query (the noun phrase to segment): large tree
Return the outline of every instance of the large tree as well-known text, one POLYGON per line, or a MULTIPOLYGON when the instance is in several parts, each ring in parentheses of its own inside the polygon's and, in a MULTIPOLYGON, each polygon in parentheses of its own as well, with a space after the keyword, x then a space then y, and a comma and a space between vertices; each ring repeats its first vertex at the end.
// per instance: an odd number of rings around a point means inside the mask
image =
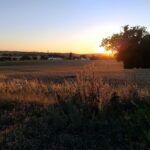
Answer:
POLYGON ((108 50, 113 50, 117 52, 116 55, 117 60, 119 61, 123 61, 125 69, 126 68, 150 68, 150 35, 148 31, 147 31, 145 27, 138 26, 130 27, 127 25, 122 28, 123 30, 119 32, 121 33, 114 34, 110 37, 104 38, 101 43, 101 46, 105 47, 108 50))

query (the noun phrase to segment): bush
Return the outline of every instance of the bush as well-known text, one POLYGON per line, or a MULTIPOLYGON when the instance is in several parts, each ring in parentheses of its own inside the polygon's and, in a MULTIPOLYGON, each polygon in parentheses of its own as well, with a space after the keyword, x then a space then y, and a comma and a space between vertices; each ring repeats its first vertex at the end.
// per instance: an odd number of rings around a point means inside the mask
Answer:
POLYGON ((0 57, 0 61, 10 61, 11 59, 12 58, 8 56, 6 57, 0 57))
POLYGON ((30 56, 26 55, 25 55, 21 57, 21 60, 31 60, 30 56))

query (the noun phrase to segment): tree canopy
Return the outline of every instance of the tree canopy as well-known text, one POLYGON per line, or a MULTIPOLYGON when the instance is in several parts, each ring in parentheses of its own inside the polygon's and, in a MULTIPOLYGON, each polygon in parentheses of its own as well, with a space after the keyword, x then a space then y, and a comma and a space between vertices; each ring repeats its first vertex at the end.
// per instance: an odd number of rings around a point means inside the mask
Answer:
POLYGON ((110 49, 117 52, 116 55, 117 60, 119 61, 123 61, 124 67, 125 68, 150 68, 150 34, 146 29, 146 27, 140 26, 129 27, 129 25, 127 25, 122 28, 123 30, 118 33, 114 34, 111 36, 103 39, 101 43, 101 46, 106 48, 107 50, 111 50, 110 49))

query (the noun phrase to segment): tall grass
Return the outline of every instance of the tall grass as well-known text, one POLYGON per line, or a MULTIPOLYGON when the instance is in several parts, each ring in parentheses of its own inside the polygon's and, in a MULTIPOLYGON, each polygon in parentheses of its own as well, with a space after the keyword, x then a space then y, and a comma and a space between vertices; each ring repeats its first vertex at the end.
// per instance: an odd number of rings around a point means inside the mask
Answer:
POLYGON ((131 99, 136 96, 140 98, 141 99, 150 97, 150 92, 149 87, 141 87, 135 84, 127 82, 119 82, 116 80, 111 83, 110 81, 104 80, 98 75, 96 73, 93 68, 89 68, 89 70, 83 70, 76 74, 76 78, 68 81, 64 80, 65 81, 59 83, 50 81, 45 82, 46 79, 42 80, 34 79, 30 80, 26 79, 19 79, 7 78, 7 76, 1 76, 0 79, 0 99, 5 99, 21 101, 33 101, 41 103, 45 103, 50 104, 55 102, 59 99, 67 100, 76 95, 80 100, 85 102, 88 103, 92 103, 98 105, 107 105, 107 104, 111 98, 112 94, 115 93, 119 96, 120 101, 126 100, 127 99, 131 99))
POLYGON ((141 87, 132 83, 121 82, 116 80, 111 83, 111 81, 104 80, 95 73, 94 69, 89 69, 89 71, 84 70, 76 74, 76 78, 71 80, 64 80, 62 83, 39 80, 10 79, 4 76, 0 83, 0 149, 13 150, 20 149, 24 150, 28 149, 37 150, 45 149, 46 150, 50 149, 55 150, 59 149, 64 150, 76 149, 83 150, 95 150, 100 149, 104 150, 113 149, 119 149, 123 150, 130 149, 148 149, 150 145, 150 92, 148 87, 141 87))

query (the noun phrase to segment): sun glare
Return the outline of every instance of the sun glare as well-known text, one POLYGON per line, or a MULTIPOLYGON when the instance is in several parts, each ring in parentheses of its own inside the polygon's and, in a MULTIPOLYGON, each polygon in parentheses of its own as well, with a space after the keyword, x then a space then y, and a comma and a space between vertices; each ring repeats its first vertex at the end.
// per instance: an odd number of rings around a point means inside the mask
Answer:
POLYGON ((96 53, 102 54, 108 56, 113 56, 113 52, 111 50, 107 50, 103 47, 98 47, 96 51, 98 52, 96 53))

